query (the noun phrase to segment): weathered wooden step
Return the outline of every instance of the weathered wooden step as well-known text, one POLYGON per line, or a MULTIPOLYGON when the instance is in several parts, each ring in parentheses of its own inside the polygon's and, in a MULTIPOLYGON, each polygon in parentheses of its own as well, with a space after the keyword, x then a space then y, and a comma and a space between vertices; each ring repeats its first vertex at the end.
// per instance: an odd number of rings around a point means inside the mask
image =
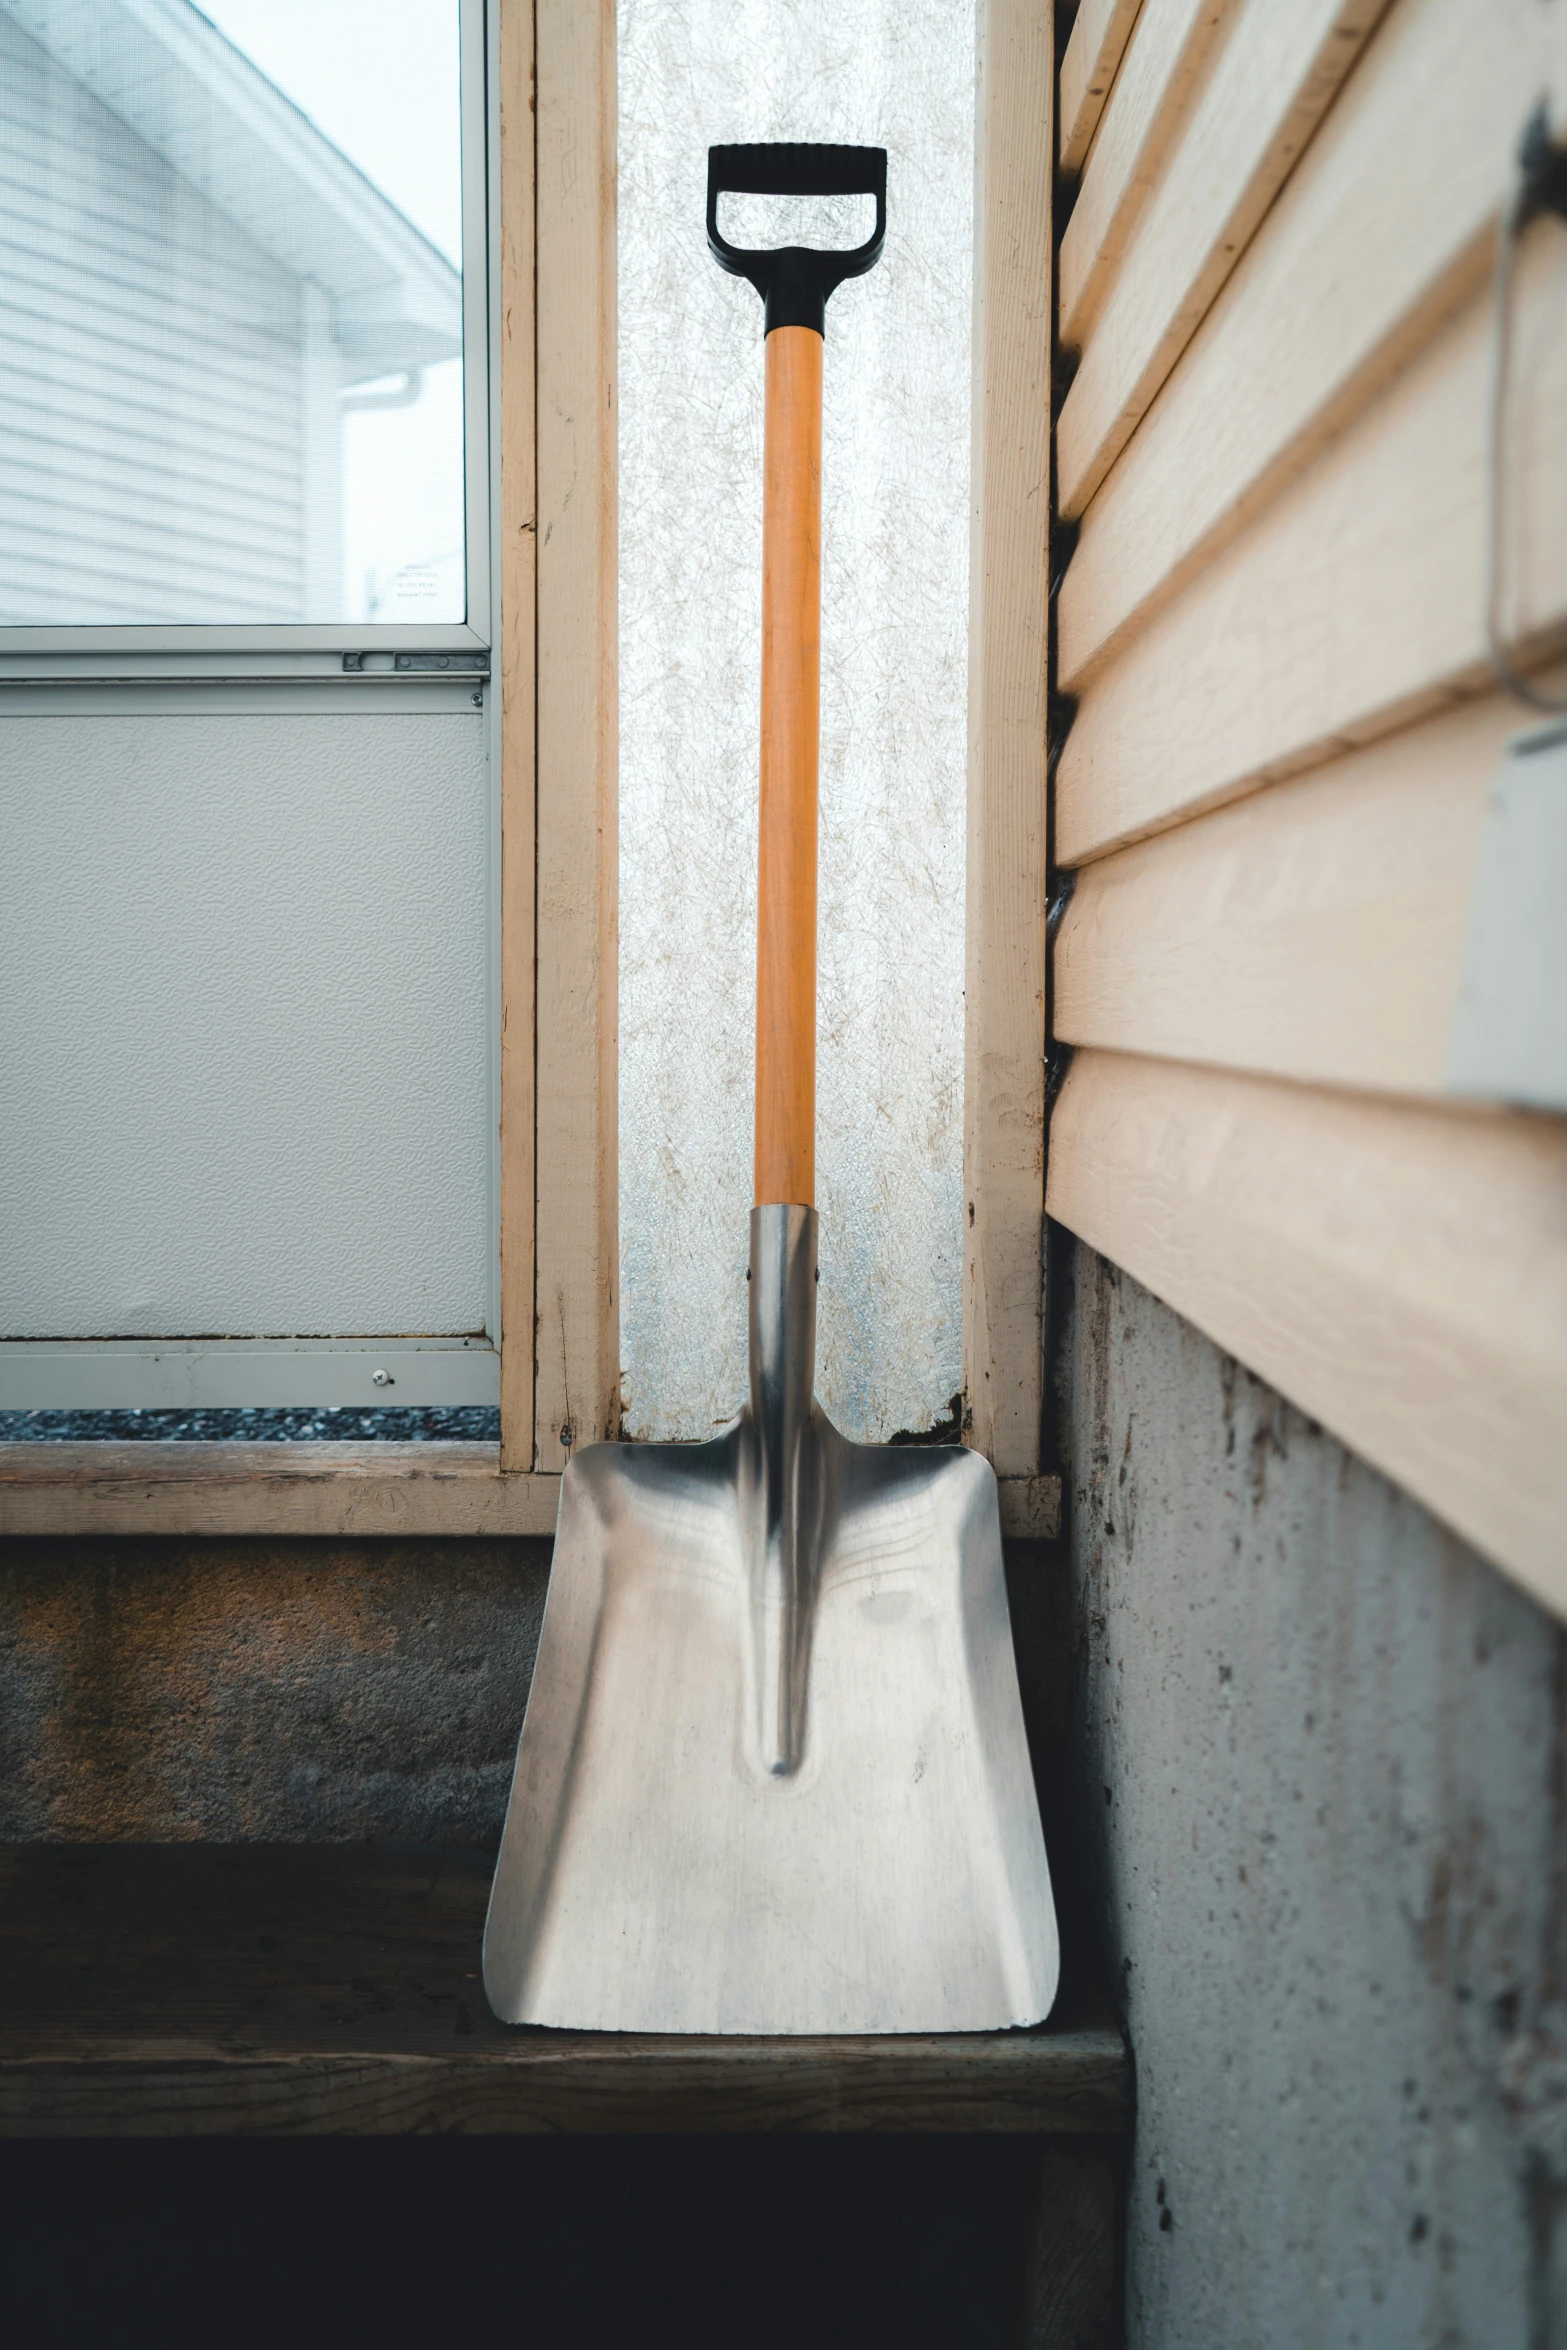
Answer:
POLYGON ((35 1845, 0 1847, 0 2136, 53 2137, 596 2133, 935 2132, 1121 2133, 1127 2126, 1131 2085, 1123 2040, 1107 2013, 1078 2000, 1038 2030, 988 2035, 783 2039, 700 2039, 566 2033, 503 2027, 489 2014, 479 1977, 479 1947, 493 1856, 481 1851, 357 1846, 35 1845))

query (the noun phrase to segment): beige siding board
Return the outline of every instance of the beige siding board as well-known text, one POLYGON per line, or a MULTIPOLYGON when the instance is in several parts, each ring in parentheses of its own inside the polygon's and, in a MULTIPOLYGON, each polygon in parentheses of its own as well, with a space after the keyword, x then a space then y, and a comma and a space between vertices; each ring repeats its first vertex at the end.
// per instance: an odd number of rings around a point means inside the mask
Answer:
POLYGON ((1146 199, 1182 129, 1185 114, 1225 26, 1237 11, 1241 0, 1147 0, 1139 14, 1088 157, 1060 251, 1060 330, 1063 343, 1074 349, 1080 344, 1146 199))
POLYGON ((537 7, 538 563, 537 1161, 535 1467, 544 1472, 563 1467, 570 1446, 615 1433, 618 1421, 616 1078, 616 790, 615 16, 612 0, 540 0, 537 7))
POLYGON ((11 1444, 0 1448, 0 1535, 313 1536, 546 1536, 554 1532, 560 1484, 556 1476, 502 1476, 496 1446, 464 1443, 371 1444, 135 1443, 11 1444))
MULTIPOLYGON (((1069 867, 1410 721, 1454 694, 1473 692, 1488 678, 1481 616, 1485 503, 1484 424, 1490 349, 1490 306, 1482 295, 1366 415, 1210 566, 1088 688, 1062 752, 1056 791, 1057 858, 1069 867)), ((1518 281, 1517 382, 1510 478, 1528 484, 1510 554, 1509 626, 1531 658, 1542 657, 1567 623, 1567 305, 1567 239, 1551 221, 1530 231, 1518 281)))
MULTIPOLYGON (((1054 944, 1053 1030, 1071 1044, 1227 1066, 1326 1085, 1435 1097, 1444 1093, 1449 1030, 1460 980, 1487 788, 1506 742, 1528 715, 1496 693, 1085 867, 1054 944)), ((1550 680, 1554 691, 1567 691, 1567 670, 1550 680)))
POLYGON ((1069 174, 1079 171, 1102 114, 1143 0, 1082 0, 1063 59, 1060 78, 1060 170, 1069 174))
POLYGON ((1387 0, 1248 0, 1214 63, 1167 169, 1145 208, 1107 297, 1094 319, 1082 360, 1057 424, 1059 509, 1069 518, 1082 514, 1214 300, 1328 108, 1387 0))
POLYGON ((1199 332, 1088 510, 1058 602, 1058 663, 1062 688, 1077 692, 1130 624, 1146 619, 1363 409, 1484 280, 1499 201, 1511 178, 1519 125, 1560 66, 1561 38, 1536 0, 1408 0, 1389 16, 1199 332))
POLYGON ((534 1459, 535 919, 535 685, 536 539, 534 277, 533 14, 531 0, 502 0, 499 27, 501 273, 500 430, 501 514, 499 672, 501 703, 500 1380, 501 1458, 507 1471, 529 1471, 534 1459))
POLYGON ((1567 1608, 1567 1122, 1429 1110, 1110 1054, 1082 1053, 1073 1061, 1052 1121, 1050 1211, 1415 1496, 1548 1606, 1567 1608))
POLYGON ((971 574, 965 1018, 963 1353, 968 1439, 1004 1477, 1031 1477, 1039 1470, 1042 1417, 1043 1201, 1044 1190, 1046 561, 1049 523, 1049 374, 1051 331, 1050 174, 1039 165, 1050 152, 1054 65, 1050 0, 985 0, 981 13, 975 308, 975 387, 971 574))
MULTIPOLYGON (((1528 0, 1245 0, 1179 98, 1141 99, 1155 159, 1132 164, 1134 66, 1155 14, 1140 17, 1092 145, 1062 259, 1063 338, 1083 353, 1057 427, 1059 509, 1083 524, 1059 604, 1059 680, 1080 702, 1056 778, 1055 855, 1078 874, 1052 971, 1055 1033, 1076 1050, 1051 1122, 1048 1209, 1393 1478, 1547 1603, 1567 1607, 1567 1121, 1459 1106, 1441 1096, 1489 780, 1507 738, 1532 721, 1492 685, 1483 633, 1490 249, 1519 131, 1538 94, 1566 92, 1567 19, 1528 0)), ((1505 621, 1522 665, 1553 660, 1567 637, 1567 240, 1553 222, 1531 229, 1520 267, 1505 621)))

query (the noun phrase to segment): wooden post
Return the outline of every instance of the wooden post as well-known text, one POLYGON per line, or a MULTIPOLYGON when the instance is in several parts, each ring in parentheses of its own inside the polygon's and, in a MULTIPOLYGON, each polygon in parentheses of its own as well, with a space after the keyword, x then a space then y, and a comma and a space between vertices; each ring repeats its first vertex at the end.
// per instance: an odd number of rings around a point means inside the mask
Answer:
POLYGON ((500 1366, 501 1465, 503 1472, 527 1472, 534 1460, 534 1256, 535 1116, 534 1086, 536 611, 534 72, 532 0, 501 0, 499 19, 500 355, 499 461, 501 473, 500 611, 497 644, 501 723, 500 1366))
POLYGON ((1051 204, 1053 37, 1051 0, 981 0, 978 78, 967 885, 963 1339, 966 1437, 1005 1478, 1038 1474, 1042 1431, 1047 647, 1047 569, 1050 498, 1051 204))
POLYGON ((535 1468, 559 1470, 576 1445, 617 1433, 619 1413, 617 1237, 617 657, 615 190, 615 12, 613 0, 537 0, 538 565, 537 1108, 535 1468))

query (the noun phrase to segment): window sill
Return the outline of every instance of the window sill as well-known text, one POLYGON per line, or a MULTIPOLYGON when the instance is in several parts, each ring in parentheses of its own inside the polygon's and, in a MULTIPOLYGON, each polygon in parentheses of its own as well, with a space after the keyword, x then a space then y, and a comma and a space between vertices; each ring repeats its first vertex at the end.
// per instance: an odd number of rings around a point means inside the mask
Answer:
MULTIPOLYGON (((555 1528, 560 1479, 555 1474, 502 1474, 497 1445, 465 1442, 393 1444, 136 1442, 28 1443, 0 1445, 0 1536, 183 1535, 550 1536, 555 1528)), ((1053 1539, 1060 1530, 1060 1480, 1054 1477, 1000 1479, 1001 1527, 1008 1539, 1053 1539)))
POLYGON ((23 1442, 0 1447, 0 1535, 238 1535, 548 1536, 554 1533, 560 1480, 556 1475, 502 1475, 497 1445, 471 1442, 362 1443, 23 1442))

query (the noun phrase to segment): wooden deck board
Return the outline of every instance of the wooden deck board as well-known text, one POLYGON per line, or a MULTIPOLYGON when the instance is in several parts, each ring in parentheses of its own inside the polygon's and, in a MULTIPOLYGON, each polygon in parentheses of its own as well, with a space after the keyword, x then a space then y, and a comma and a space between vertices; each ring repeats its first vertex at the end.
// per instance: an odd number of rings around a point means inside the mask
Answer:
POLYGON ((1130 2071, 1120 2035, 1105 2013, 1069 2013, 1036 2032, 871 2039, 691 2039, 566 2033, 503 2027, 489 2014, 479 1977, 479 1947, 492 1858, 486 1852, 370 1847, 16 1845, 0 1849, 0 2137, 843 2132, 1120 2132, 1127 2124, 1130 2071))

